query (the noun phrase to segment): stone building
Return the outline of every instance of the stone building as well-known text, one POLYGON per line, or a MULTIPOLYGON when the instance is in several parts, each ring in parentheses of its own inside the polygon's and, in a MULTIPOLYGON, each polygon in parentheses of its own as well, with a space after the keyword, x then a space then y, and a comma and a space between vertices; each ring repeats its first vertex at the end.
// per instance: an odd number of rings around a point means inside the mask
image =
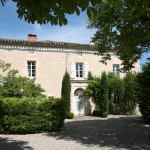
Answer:
MULTIPOLYGON (((6 39, 0 38, 0 59, 8 63, 11 63, 12 68, 19 70, 19 74, 23 76, 27 76, 30 78, 36 78, 36 83, 41 84, 41 87, 45 89, 45 94, 49 97, 53 96, 54 97, 61 97, 61 87, 63 76, 66 70, 70 73, 71 81, 71 108, 72 112, 76 115, 84 115, 88 114, 93 110, 93 106, 91 102, 86 98, 82 94, 88 83, 87 76, 90 70, 94 76, 100 76, 103 71, 112 72, 112 71, 122 77, 123 77, 123 74, 119 72, 121 61, 116 57, 115 52, 110 52, 112 59, 105 65, 99 62, 102 56, 95 55, 94 46, 95 45, 64 42, 48 41, 38 41, 36 35, 29 34, 27 40, 20 40, 6 39)), ((139 65, 139 61, 135 65, 134 71, 139 72, 140 68, 139 65)))

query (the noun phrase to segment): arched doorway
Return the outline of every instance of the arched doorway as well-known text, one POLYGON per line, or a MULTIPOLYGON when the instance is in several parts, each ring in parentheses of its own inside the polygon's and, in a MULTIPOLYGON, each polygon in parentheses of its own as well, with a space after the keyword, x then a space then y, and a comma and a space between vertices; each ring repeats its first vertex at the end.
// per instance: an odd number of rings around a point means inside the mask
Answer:
POLYGON ((83 89, 79 88, 75 90, 74 95, 74 114, 77 115, 84 115, 85 108, 84 107, 84 100, 83 89))

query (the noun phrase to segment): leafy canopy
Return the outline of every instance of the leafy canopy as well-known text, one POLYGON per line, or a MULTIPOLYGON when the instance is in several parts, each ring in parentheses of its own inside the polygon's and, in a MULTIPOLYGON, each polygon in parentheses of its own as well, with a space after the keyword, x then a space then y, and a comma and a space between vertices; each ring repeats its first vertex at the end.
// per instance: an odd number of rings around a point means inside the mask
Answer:
POLYGON ((42 87, 38 84, 35 84, 35 78, 33 79, 31 79, 27 77, 23 77, 19 75, 18 74, 18 70, 12 70, 11 68, 11 64, 9 63, 5 63, 4 61, 0 60, 0 97, 15 97, 19 98, 26 97, 43 97, 45 96, 41 93, 45 91, 45 90, 41 88, 42 87))
MULTIPOLYGON (((94 12, 95 14, 95 10, 93 6, 94 6, 101 1, 95 0, 31 0, 33 1, 27 0, 12 0, 12 2, 16 3, 17 8, 18 18, 20 19, 25 18, 23 19, 29 23, 33 23, 32 24, 36 22, 40 24, 52 23, 50 24, 55 25, 59 24, 60 26, 65 25, 68 23, 66 16, 68 14, 72 14, 76 13, 79 16, 81 11, 86 11, 89 18, 94 12)), ((1 0, 2 5, 4 5, 7 1, 8 0, 1 0)))
POLYGON ((41 88, 41 87, 38 83, 36 86, 35 81, 35 79, 31 79, 27 77, 24 77, 17 75, 18 71, 16 70, 10 70, 7 75, 8 76, 3 76, 2 78, 2 82, 0 82, 0 96, 5 97, 16 97, 20 98, 25 97, 43 97, 45 96, 41 93, 45 91, 45 90, 41 88))
POLYGON ((123 70, 127 71, 134 67, 134 63, 141 57, 142 53, 147 52, 149 51, 150 47, 150 1, 148 0, 110 0, 104 0, 98 5, 96 5, 97 13, 98 11, 97 15, 91 16, 93 17, 89 19, 89 27, 98 29, 97 30, 97 31, 92 39, 92 40, 96 46, 99 54, 103 56, 103 60, 100 61, 106 64, 106 60, 109 60, 110 58, 109 52, 115 50, 118 57, 122 60, 123 70))
POLYGON ((93 77, 93 76, 90 72, 89 75, 92 76, 92 79, 89 79, 88 85, 86 89, 84 91, 84 95, 88 96, 92 98, 92 100, 96 106, 97 112, 97 110, 100 111, 100 114, 96 114, 103 117, 106 116, 107 116, 108 113, 115 114, 124 114, 128 115, 133 114, 137 103, 138 97, 138 91, 139 93, 138 87, 139 85, 137 81, 137 74, 133 72, 128 72, 123 79, 116 75, 112 72, 107 73, 109 74, 103 73, 101 77, 102 78, 93 77), (109 113, 108 111, 109 108, 109 113))

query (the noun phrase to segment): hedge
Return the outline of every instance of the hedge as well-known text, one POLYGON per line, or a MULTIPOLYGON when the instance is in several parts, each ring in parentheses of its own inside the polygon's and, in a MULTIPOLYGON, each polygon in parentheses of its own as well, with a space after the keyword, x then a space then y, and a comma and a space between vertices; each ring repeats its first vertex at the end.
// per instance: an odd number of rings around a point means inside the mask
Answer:
POLYGON ((36 133, 46 131, 54 131, 58 130, 63 126, 65 117, 65 108, 64 101, 61 99, 53 99, 55 98, 47 99, 27 98, 23 99, 13 98, 3 98, 5 99, 0 98, 0 133, 8 133, 19 134, 36 133))

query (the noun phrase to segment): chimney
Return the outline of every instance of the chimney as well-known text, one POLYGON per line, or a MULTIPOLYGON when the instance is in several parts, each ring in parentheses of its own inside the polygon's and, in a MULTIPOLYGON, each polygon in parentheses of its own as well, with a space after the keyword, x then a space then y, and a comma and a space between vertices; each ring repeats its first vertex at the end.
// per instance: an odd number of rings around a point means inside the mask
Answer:
POLYGON ((37 41, 37 35, 29 34, 28 35, 28 41, 37 41))

